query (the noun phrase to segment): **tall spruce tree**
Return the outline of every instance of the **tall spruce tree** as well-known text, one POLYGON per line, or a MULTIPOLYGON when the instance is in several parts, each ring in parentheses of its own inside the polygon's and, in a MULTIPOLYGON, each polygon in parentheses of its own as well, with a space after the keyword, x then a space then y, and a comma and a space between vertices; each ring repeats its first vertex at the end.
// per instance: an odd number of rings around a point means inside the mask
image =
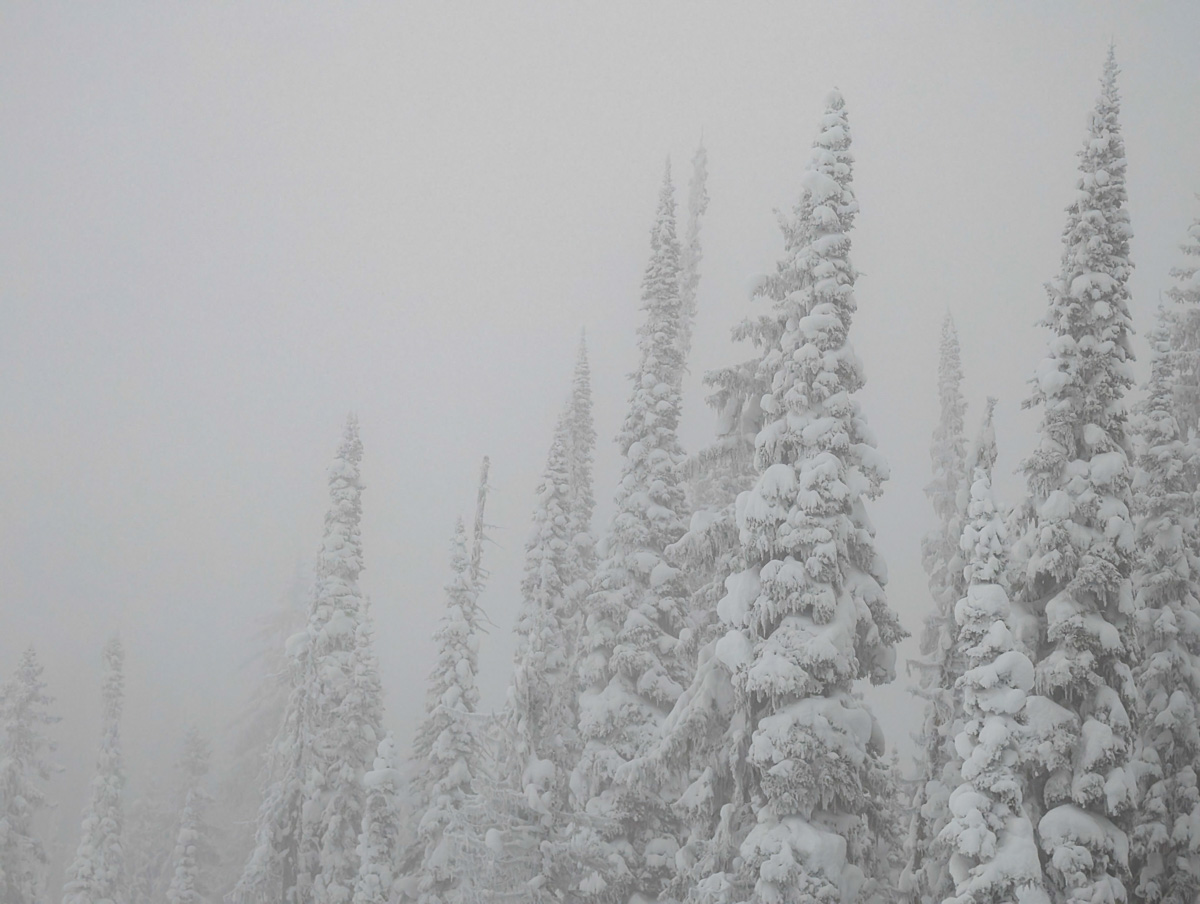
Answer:
POLYGON ((1184 437, 1200 431, 1200 259, 1200 249, 1200 216, 1188 228, 1186 242, 1180 246, 1188 262, 1170 271, 1176 283, 1167 290, 1167 295, 1174 303, 1172 338, 1172 348, 1175 355, 1174 396, 1176 402, 1181 432, 1184 437))
POLYGON ((104 677, 102 689, 102 717, 101 740, 95 776, 92 780, 89 799, 83 814, 80 842, 74 859, 68 868, 63 893, 63 904, 122 904, 123 860, 122 844, 124 776, 120 738, 120 722, 124 698, 124 652, 119 638, 113 636, 103 648, 104 677))
POLYGON ((579 703, 583 752, 571 780, 576 806, 593 820, 579 838, 585 861, 604 863, 603 869, 583 869, 576 891, 584 900, 625 902, 633 893, 655 897, 670 870, 676 844, 670 813, 659 799, 613 782, 619 765, 645 753, 658 738, 662 721, 680 695, 689 668, 676 649, 687 611, 687 590, 682 573, 664 560, 664 550, 684 533, 684 493, 678 466, 683 457, 677 436, 681 404, 680 299, 680 253, 675 231, 675 203, 668 164, 651 233, 651 256, 642 280, 642 307, 646 315, 639 332, 640 362, 633 375, 629 410, 618 438, 623 460, 614 518, 602 548, 593 591, 586 604, 579 673, 582 690, 579 703))
POLYGON ((715 651, 732 673, 734 689, 745 706, 749 736, 745 754, 756 822, 740 844, 742 874, 735 883, 754 902, 855 901, 872 873, 873 786, 884 780, 882 739, 873 717, 853 691, 855 680, 889 681, 894 678, 894 645, 903 634, 882 590, 886 577, 863 502, 878 495, 887 470, 853 395, 864 383, 861 365, 847 338, 856 305, 849 235, 858 206, 853 193, 849 126, 842 96, 835 91, 828 100, 792 219, 784 223, 785 255, 759 292, 774 305, 783 329, 761 363, 770 390, 761 402, 767 420, 757 439, 758 483, 738 500, 738 519, 748 567, 730 576, 718 611, 728 630, 715 651))
POLYGON ((692 159, 693 169, 689 184, 686 228, 680 251, 680 311, 679 342, 681 358, 685 367, 690 353, 692 337, 697 309, 697 299, 700 276, 699 266, 702 258, 702 250, 700 242, 700 223, 707 209, 709 198, 707 191, 707 152, 702 140, 692 159))
POLYGON ((922 540, 922 556, 933 604, 921 638, 921 656, 908 664, 919 672, 917 694, 925 700, 924 720, 917 739, 921 745, 920 774, 906 847, 907 863, 901 886, 906 899, 922 904, 937 904, 953 894, 954 885, 947 868, 948 850, 935 842, 949 820, 948 793, 959 783, 961 762, 955 748, 960 692, 956 689, 963 665, 954 641, 957 634, 954 608, 965 592, 962 555, 959 549, 967 485, 964 419, 966 405, 962 392, 963 375, 960 344, 952 316, 948 311, 942 325, 938 372, 939 421, 932 438, 931 453, 933 480, 924 488, 939 522, 922 540))
MULTIPOLYGON (((569 476, 569 494, 567 508, 573 552, 571 556, 573 572, 570 593, 578 609, 590 588, 596 565, 595 541, 592 524, 595 506, 593 468, 597 435, 594 426, 590 368, 585 335, 581 335, 570 394, 566 446, 569 476)), ((578 638, 572 637, 572 648, 578 638)))
POLYGON ((270 760, 270 782, 259 811, 255 846, 232 897, 240 904, 345 904, 350 898, 358 872, 356 848, 365 800, 362 777, 373 761, 375 748, 381 735, 382 704, 372 646, 368 606, 357 585, 362 566, 360 462, 363 454, 356 417, 350 416, 329 474, 330 503, 316 567, 306 630, 287 641, 294 684, 270 760))
POLYGON ((955 740, 960 764, 958 780, 948 799, 949 819, 940 832, 939 842, 950 849, 948 867, 954 889, 945 900, 954 904, 1039 904, 1047 900, 1043 887, 1042 870, 1032 825, 1024 806, 1019 757, 1026 722, 1025 701, 1034 681, 1034 667, 1009 628, 1010 604, 1003 584, 1007 554, 1006 529, 992 492, 991 475, 996 456, 992 417, 993 401, 989 400, 983 429, 974 454, 973 481, 959 546, 966 561, 964 569, 965 594, 954 607, 958 629, 954 641, 957 657, 966 667, 957 681, 962 697, 962 724, 955 740))
POLYGON ((452 578, 446 589, 445 612, 434 635, 438 653, 427 694, 425 714, 415 736, 413 752, 415 843, 407 859, 412 865, 413 895, 420 904, 443 904, 461 899, 460 883, 471 880, 457 868, 455 839, 449 830, 474 794, 476 778, 483 772, 481 758, 484 739, 478 718, 478 637, 483 616, 478 604, 478 585, 473 578, 463 522, 457 521, 451 551, 452 578))
POLYGON ((1025 800, 1032 810, 1045 863, 1047 887, 1053 901, 1122 901, 1127 896, 1128 818, 1136 796, 1128 765, 1133 739, 1133 600, 1130 581, 1134 543, 1130 488, 1131 472, 1124 395, 1130 385, 1129 240, 1131 235, 1125 185, 1126 158, 1119 120, 1118 69, 1110 48, 1098 98, 1081 152, 1076 197, 1068 208, 1060 276, 1048 285, 1049 310, 1043 323, 1051 333, 1046 355, 1032 382, 1035 391, 1025 405, 1042 407, 1040 438, 1034 453, 1021 464, 1029 487, 1019 516, 1022 533, 1017 549, 1017 602, 1036 617, 1035 693, 1027 703, 1033 735, 1025 800))
POLYGON ((298 559, 293 576, 274 609, 257 620, 252 653, 243 665, 241 674, 250 688, 245 706, 234 724, 225 766, 217 784, 212 809, 214 822, 223 827, 217 838, 220 850, 213 886, 221 896, 231 893, 242 873, 247 851, 255 849, 256 814, 273 777, 268 769, 294 683, 286 641, 304 630, 312 580, 298 559))
POLYGON ((169 883, 165 894, 166 904, 204 904, 212 900, 206 879, 214 864, 215 854, 211 828, 207 822, 205 812, 211 797, 206 786, 210 766, 211 746, 193 727, 185 735, 182 755, 179 764, 184 792, 184 799, 179 818, 172 857, 169 883))
POLYGON ((47 854, 34 826, 36 814, 48 804, 41 785, 49 780, 54 769, 50 758, 56 747, 46 734, 46 728, 59 720, 48 711, 53 698, 47 696, 43 670, 31 646, 22 655, 15 673, 0 689, 0 899, 8 904, 38 904, 42 901, 47 854))
POLYGON ((1200 479, 1200 440, 1181 429, 1177 393, 1179 376, 1176 334, 1180 325, 1173 313, 1160 305, 1156 327, 1151 335, 1152 361, 1146 396, 1135 412, 1140 437, 1135 492, 1137 523, 1137 557, 1133 580, 1142 653, 1136 676, 1144 709, 1140 721, 1140 751, 1150 773, 1132 838, 1136 898, 1151 904, 1188 904, 1200 896, 1200 783, 1196 774, 1200 757, 1200 530, 1193 499, 1200 479))
POLYGON ((904 635, 883 595, 884 571, 864 504, 878 494, 886 473, 854 394, 863 384, 861 365, 847 339, 855 305, 849 234, 858 207, 851 188, 850 132, 841 94, 829 96, 793 216, 783 223, 785 255, 757 293, 774 311, 744 325, 741 332, 762 350, 754 369, 741 369, 736 384, 767 386, 760 405, 764 422, 756 441, 756 484, 737 498, 737 519, 744 566, 730 574, 718 610, 724 635, 702 651, 696 677, 667 721, 663 740, 641 766, 657 772, 679 769, 690 782, 677 805, 691 816, 693 835, 680 854, 681 886, 690 900, 707 903, 854 901, 883 894, 888 865, 876 838, 893 836, 892 777, 877 724, 853 689, 856 680, 888 681, 894 677, 894 644, 904 635))

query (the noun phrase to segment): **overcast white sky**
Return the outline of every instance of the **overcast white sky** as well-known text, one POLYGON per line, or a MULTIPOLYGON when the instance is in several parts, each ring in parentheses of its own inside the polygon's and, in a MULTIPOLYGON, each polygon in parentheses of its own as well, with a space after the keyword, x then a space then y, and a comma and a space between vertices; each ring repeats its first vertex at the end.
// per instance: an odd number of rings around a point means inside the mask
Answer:
MULTIPOLYGON (((639 285, 663 155, 671 154, 682 199, 692 153, 702 131, 711 161, 704 268, 683 438, 695 450, 712 435, 699 376, 746 353, 728 344, 728 328, 750 310, 746 288, 782 248, 772 208, 791 208, 826 91, 843 89, 855 137, 859 314, 852 337, 869 373, 863 403, 894 476, 873 512, 892 575, 891 600, 914 633, 928 609, 917 539, 932 519, 925 499, 940 317, 951 308, 961 330, 973 426, 986 394, 998 394, 1002 473, 1009 474, 1032 445, 1035 417, 1019 408, 1043 344, 1044 282, 1055 274, 1078 150, 1110 38, 1121 62, 1135 256, 1134 316, 1143 335, 1187 225, 1200 209, 1200 5, 1193 2, 611 3, 0 3, 0 672, 9 674, 23 645, 36 643, 65 717, 63 761, 77 771, 92 761, 101 641, 119 629, 129 654, 126 741, 132 769, 176 745, 188 720, 216 735, 246 689, 238 669, 251 625, 286 589, 297 559, 314 555, 326 502, 325 472, 347 410, 359 413, 365 447, 365 586, 373 599, 391 723, 406 738, 420 711, 454 517, 470 512, 479 458, 493 456, 491 581, 483 604, 496 625, 484 649, 486 703, 501 702, 532 496, 583 325, 588 329, 597 399, 599 530, 606 523, 618 467, 614 445, 634 361, 639 285)), ((876 696, 891 741, 904 747, 917 710, 900 688, 876 696)), ((62 803, 73 821, 79 802, 71 788, 62 803)))

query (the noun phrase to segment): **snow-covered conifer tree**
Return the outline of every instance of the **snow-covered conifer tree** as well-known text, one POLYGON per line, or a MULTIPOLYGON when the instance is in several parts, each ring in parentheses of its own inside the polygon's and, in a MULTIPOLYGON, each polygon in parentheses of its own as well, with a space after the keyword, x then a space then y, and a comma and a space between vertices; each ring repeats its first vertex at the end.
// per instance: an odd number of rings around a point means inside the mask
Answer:
POLYGON ((455 899, 460 881, 469 879, 456 870, 454 840, 445 832, 474 791, 475 777, 480 774, 483 737, 476 716, 479 700, 476 678, 478 671, 478 637, 482 615, 478 605, 478 586, 472 577, 463 521, 457 520, 451 555, 452 579, 446 588, 446 610, 434 635, 438 653, 427 696, 425 714, 414 739, 414 814, 419 820, 415 831, 414 860, 415 897, 420 904, 442 904, 455 899))
POLYGON ((680 317, 679 247, 675 232, 675 204, 668 165, 651 234, 651 256, 643 277, 642 301, 645 318, 639 332, 640 364, 632 376, 630 406, 618 439, 623 458, 622 475, 616 495, 617 512, 602 547, 593 592, 587 601, 579 671, 582 690, 579 705, 583 750, 570 784, 578 807, 592 819, 579 839, 588 862, 604 862, 603 870, 584 870, 576 891, 587 900, 626 901, 634 892, 654 897, 670 869, 676 843, 667 810, 657 798, 613 783, 618 765, 646 752, 658 737, 662 720, 678 698, 690 670, 675 649, 687 612, 687 589, 682 574, 666 562, 662 552, 685 532, 684 493, 678 466, 683 457, 676 433, 680 412, 681 355, 678 341, 680 317))
POLYGON ((958 629, 954 645, 966 668, 958 683, 962 698, 962 724, 955 741, 961 764, 959 782, 949 795, 950 819, 940 832, 940 842, 950 847, 949 871, 955 888, 945 900, 954 904, 1038 904, 1047 900, 1042 884, 1042 870, 1031 822, 1025 809, 1019 758, 1025 719, 1025 699, 1033 685, 1034 667, 1009 628, 1010 604, 1003 583, 1007 557, 1005 525, 992 494, 991 471, 995 458, 994 435, 991 430, 992 405, 990 400, 983 435, 976 453, 966 521, 961 536, 966 592, 954 608, 958 629))
POLYGON ((753 885, 750 900, 768 902, 855 901, 872 873, 869 787, 884 773, 882 739, 872 716, 852 690, 855 680, 889 681, 894 678, 894 644, 904 635, 884 595, 885 571, 863 503, 877 495, 888 472, 853 395, 864 383, 861 365, 847 338, 856 304, 849 234, 858 206, 853 194, 849 127, 841 94, 834 92, 828 101, 793 218, 784 224, 785 256, 759 293, 774 304, 784 324, 777 343, 761 362, 771 389, 761 402, 767 421, 757 439, 758 483, 738 499, 738 521, 748 567, 730 576, 718 611, 728 631, 716 647, 748 712, 746 763, 750 771, 756 823, 739 846, 747 883, 753 885))
POLYGON ((302 853, 314 904, 348 904, 358 872, 357 844, 365 801, 362 777, 372 764, 381 733, 382 708, 377 680, 371 687, 371 675, 376 676, 367 603, 357 584, 362 567, 360 462, 363 454, 356 417, 348 418, 342 442, 329 474, 331 506, 325 521, 325 532, 318 558, 316 581, 307 630, 305 682, 306 780, 304 791, 302 853))
POLYGON ((883 594, 884 572, 864 503, 878 494, 887 472, 853 394, 863 385, 862 368, 847 338, 855 305, 848 233, 858 207, 851 188, 850 134, 842 97, 830 95, 793 217, 783 224, 786 254, 758 292, 775 310, 745 328, 763 351, 753 375, 740 380, 770 387, 762 399, 764 424, 756 439, 757 483, 739 496, 736 514, 745 566, 729 575, 718 610, 725 634, 703 651, 695 679, 668 720, 662 742, 647 760, 656 772, 690 749, 700 753, 678 806, 694 815, 692 826, 707 828, 707 841, 692 839, 682 856, 689 899, 706 902, 854 902, 879 893, 888 869, 873 835, 890 833, 892 778, 876 721, 853 690, 856 680, 888 681, 894 677, 894 644, 904 635, 883 594))
MULTIPOLYGON (((287 639, 304 630, 312 579, 298 561, 295 572, 274 609, 257 621, 252 655, 244 664, 241 676, 251 689, 245 706, 234 725, 226 766, 218 782, 212 808, 214 822, 223 828, 217 839, 221 852, 212 884, 220 895, 231 891, 239 878, 245 862, 246 852, 254 848, 257 813, 264 793, 271 784, 272 776, 266 772, 293 687, 292 660, 287 651, 287 639)), ((134 816, 131 808, 130 823, 134 816)))
POLYGON ((595 544, 592 523, 595 506, 593 479, 593 466, 596 441, 596 432, 594 427, 590 369, 585 336, 581 335, 568 407, 567 448, 569 476, 569 498, 567 508, 573 547, 572 597, 579 603, 586 594, 593 578, 596 564, 595 544))
POLYGON ((1132 840, 1137 898, 1151 904, 1188 904, 1200 896, 1200 789, 1197 772, 1200 761, 1200 533, 1193 498, 1200 476, 1200 446, 1194 433, 1186 437, 1179 423, 1177 354, 1172 333, 1178 326, 1172 313, 1160 306, 1156 328, 1151 336, 1153 358, 1145 398, 1136 411, 1140 438, 1135 491, 1137 522, 1137 561, 1133 578, 1142 658, 1135 671, 1143 705, 1140 722, 1141 753, 1151 777, 1140 805, 1132 840))
POLYGON ((362 777, 373 761, 374 750, 382 733, 378 677, 372 649, 368 606, 357 585, 363 562, 359 526, 361 515, 360 465, 362 449, 356 417, 350 416, 329 474, 330 505, 318 557, 307 628, 287 642, 292 661, 293 687, 271 758, 269 785, 260 808, 254 849, 232 896, 237 904, 342 904, 349 901, 358 872, 356 848, 365 800, 362 777))
POLYGON ((91 784, 89 800, 85 808, 81 828, 81 839, 74 859, 68 868, 63 893, 63 904, 122 904, 123 857, 122 844, 124 775, 120 739, 120 723, 124 694, 124 653, 120 640, 113 636, 103 649, 104 679, 102 690, 102 732, 96 772, 91 784))
POLYGON ((963 495, 967 487, 964 417, 966 406, 962 393, 963 374, 959 341, 952 316, 947 311, 942 328, 938 372, 939 421, 933 435, 931 450, 933 480, 925 489, 939 522, 922 540, 923 561, 933 602, 921 640, 921 657, 909 663, 919 671, 918 695, 925 699, 925 713, 921 732, 920 776, 907 843, 907 866, 900 886, 907 899, 924 904, 938 904, 953 893, 953 884, 947 869, 947 851, 935 841, 949 820, 948 794, 958 784, 961 763, 955 751, 955 719, 959 708, 956 684, 962 670, 954 640, 957 633, 953 608, 965 592, 961 554, 958 547, 962 534, 963 495))
MULTIPOLYGON (((1175 303, 1173 337, 1173 349, 1176 359, 1174 381, 1181 435, 1186 437, 1195 432, 1200 432, 1200 259, 1172 269, 1171 275, 1176 281, 1166 294, 1175 303)), ((1188 239, 1180 248, 1188 258, 1200 258, 1200 216, 1187 229, 1188 239)))
POLYGON ((707 191, 707 152, 702 140, 693 157, 693 171, 689 182, 688 213, 684 238, 680 250, 680 311, 679 343, 681 358, 685 366, 689 356, 697 306, 697 297, 700 278, 699 267, 702 257, 700 238, 700 223, 707 209, 709 198, 707 191))
POLYGON ((401 807, 402 780, 396 766, 395 743, 389 733, 380 741, 372 770, 366 773, 364 780, 367 795, 357 852, 360 868, 354 890, 353 904, 392 904, 397 890, 395 868, 402 844, 403 822, 401 807))
POLYGON ((527 544, 521 608, 516 628, 517 642, 513 677, 504 714, 504 784, 515 790, 521 799, 519 832, 525 860, 522 881, 535 883, 531 887, 561 894, 574 866, 555 854, 561 852, 568 815, 568 779, 579 755, 577 700, 574 672, 578 619, 572 585, 577 576, 577 563, 572 554, 575 536, 572 507, 571 438, 573 407, 570 403, 559 418, 541 481, 537 489, 532 531, 527 544))
POLYGON ((1051 332, 1047 353, 1033 378, 1034 393, 1026 405, 1042 407, 1039 444, 1022 465, 1029 490, 1018 521, 1021 534, 1015 553, 1016 602, 1037 619, 1029 633, 1035 667, 1035 693, 1027 702, 1032 737, 1026 802, 1035 818, 1038 842, 1045 858, 1047 889, 1055 902, 1125 900, 1129 841, 1124 828, 1136 794, 1127 766, 1133 742, 1133 600, 1130 582, 1134 544, 1126 415, 1123 398, 1132 381, 1128 279, 1130 230, 1125 183, 1126 158, 1118 115, 1117 66, 1111 49, 1082 151, 1075 200, 1069 205, 1060 275, 1048 286, 1049 310, 1043 323, 1051 332))
POLYGON ((170 881, 165 895, 167 904, 205 904, 210 900, 204 874, 211 869, 214 851, 210 828, 205 818, 205 809, 211 798, 205 786, 210 764, 211 749, 208 743, 193 727, 185 734, 183 754, 179 763, 185 792, 171 863, 170 881))
POLYGON ((45 734, 45 729, 59 720, 48 712, 53 699, 46 694, 46 684, 34 649, 30 647, 23 654, 14 675, 0 689, 0 899, 7 904, 38 904, 42 901, 46 851, 35 830, 34 820, 38 811, 47 805, 41 784, 49 780, 54 768, 49 758, 56 747, 45 734))

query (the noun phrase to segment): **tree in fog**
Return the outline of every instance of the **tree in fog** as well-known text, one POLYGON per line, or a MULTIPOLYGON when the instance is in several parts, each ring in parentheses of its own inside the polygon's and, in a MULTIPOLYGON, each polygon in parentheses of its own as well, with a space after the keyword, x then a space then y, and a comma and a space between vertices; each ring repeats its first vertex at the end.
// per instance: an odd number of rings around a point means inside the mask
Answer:
POLYGON ((628 411, 618 441, 622 455, 622 472, 616 495, 617 511, 602 546, 592 594, 586 602, 581 641, 579 723, 583 749, 570 783, 577 808, 587 817, 578 838, 584 860, 602 867, 581 869, 576 892, 587 900, 624 901, 634 892, 654 896, 669 873, 677 843, 670 813, 659 800, 613 782, 619 765, 646 752, 657 739, 662 721, 682 691, 690 666, 676 646, 687 615, 688 595, 683 574, 665 561, 664 550, 682 536, 686 527, 684 492, 678 465, 683 457, 677 436, 683 361, 679 345, 680 305, 680 253, 675 231, 675 204, 668 166, 651 232, 651 256, 642 281, 642 307, 646 315, 639 332, 640 362, 635 372, 628 411))
POLYGON ((1157 325, 1151 334, 1152 360, 1146 396, 1135 411, 1139 438, 1135 495, 1137 549, 1133 580, 1142 653, 1135 673, 1141 698, 1140 746, 1148 777, 1132 836, 1135 893, 1142 901, 1167 904, 1188 904, 1200 896, 1200 782, 1197 771, 1200 760, 1200 533, 1195 498, 1200 479, 1200 438, 1182 429, 1178 396, 1181 360, 1179 331, 1186 322, 1178 309, 1159 307, 1157 325))
POLYGON ((362 567, 360 462, 363 453, 356 418, 350 416, 329 474, 330 507, 318 556, 306 630, 288 641, 293 686, 269 763, 269 781, 258 816, 255 845, 232 897, 239 904, 342 904, 349 901, 358 872, 357 842, 366 798, 361 779, 373 761, 375 748, 381 735, 382 708, 368 605, 357 584, 362 567))
POLYGON ((389 733, 380 741, 372 769, 363 777, 367 796, 357 851, 360 865, 353 896, 353 904, 391 904, 398 890, 396 869, 403 842, 403 814, 401 808, 402 780, 396 766, 395 742, 389 733))
POLYGON ((46 728, 59 720, 48 711, 53 699, 46 694, 46 684, 34 649, 30 647, 22 655, 15 673, 0 689, 0 900, 8 904, 36 904, 42 900, 47 854, 33 824, 38 812, 48 806, 42 785, 49 780, 54 768, 49 758, 56 747, 46 734, 46 728))
POLYGON ((206 808, 211 799, 206 787, 210 764, 211 748, 195 729, 190 729, 185 736, 182 756, 179 765, 184 793, 183 805, 179 817, 174 849, 171 859, 170 880, 165 894, 166 904, 204 904, 211 900, 205 875, 210 872, 215 855, 211 828, 206 820, 206 808))
POLYGON ((1026 696, 1033 686, 1034 667, 1010 629, 1011 608, 1004 585, 1007 551, 1005 523, 992 493, 991 474, 997 453, 991 420, 993 403, 989 401, 984 427, 973 457, 969 501, 960 540, 966 591, 953 610, 958 629, 953 640, 954 658, 962 663, 963 672, 957 681, 962 703, 956 743, 958 775, 947 798, 948 818, 937 841, 949 848, 948 870, 953 892, 944 899, 951 904, 1044 903, 1043 876, 1031 822, 1025 809, 1020 754, 1026 724, 1026 696))
POLYGON ((757 292, 774 310, 746 327, 762 351, 753 381, 769 389, 762 397, 763 425, 756 438, 757 483, 738 497, 736 516, 742 544, 741 565, 727 577, 718 610, 724 635, 703 650, 695 679, 675 709, 649 764, 657 773, 676 767, 689 782, 677 805, 690 814, 694 833, 708 832, 704 844, 694 838, 679 862, 689 877, 681 886, 689 899, 708 903, 850 901, 884 892, 889 865, 878 837, 891 841, 896 835, 893 779, 877 723, 853 690, 856 680, 888 681, 894 677, 894 644, 904 636, 883 592, 884 569, 864 507, 888 474, 853 394, 863 385, 862 367, 847 338, 856 304, 848 234, 858 207, 851 188, 850 132, 842 99, 836 92, 829 97, 793 216, 784 222, 785 256, 757 292))
POLYGON ((458 519, 451 549, 452 578, 446 589, 445 610, 434 636, 437 654, 426 698, 425 713, 415 735, 413 753, 413 787, 415 843, 408 859, 413 865, 413 892, 420 904, 440 904, 453 900, 459 882, 467 880, 456 868, 454 836, 447 833, 474 792, 475 780, 482 770, 481 759, 485 741, 478 714, 478 638, 482 616, 478 603, 478 586, 473 577, 463 522, 458 519))
POLYGON ((103 652, 104 674, 102 690, 102 717, 101 740, 95 775, 91 783, 89 799, 85 807, 81 828, 81 837, 74 859, 67 870, 62 904, 122 904, 123 854, 122 846, 124 777, 120 736, 120 722, 124 698, 124 653, 120 640, 115 637, 106 642, 103 652))
POLYGON ((963 665, 956 643, 955 605, 964 596, 963 559, 959 547, 969 480, 966 470, 966 445, 964 431, 965 402, 962 392, 963 375, 960 344, 953 320, 948 311, 942 326, 938 371, 939 423, 934 432, 931 453, 933 480, 925 488, 939 522, 922 540, 922 558, 933 603, 921 637, 921 656, 909 663, 918 670, 918 694, 926 703, 920 735, 919 777, 907 844, 907 863, 901 886, 907 899, 922 904, 939 904, 953 893, 954 886, 947 867, 949 852, 937 839, 950 818, 948 802, 949 791, 958 784, 961 762, 955 748, 961 693, 956 687, 963 665))
POLYGON ((1134 666, 1132 571, 1135 538, 1132 513, 1130 453, 1124 395, 1132 383, 1128 278, 1130 227, 1125 181, 1126 159, 1119 118, 1118 69, 1111 49, 1080 157, 1076 197, 1067 210, 1060 275, 1048 285, 1049 305, 1043 324, 1051 332, 1046 353, 1032 381, 1034 392, 1026 405, 1042 409, 1037 447, 1022 465, 1028 488, 1020 513, 1014 607, 1037 619, 1030 632, 1038 693, 1028 699, 1031 733, 1027 803, 1032 808, 1039 845, 1046 861, 1047 889, 1053 901, 1125 900, 1128 863, 1127 825, 1135 800, 1135 782, 1127 768, 1133 746, 1134 666))

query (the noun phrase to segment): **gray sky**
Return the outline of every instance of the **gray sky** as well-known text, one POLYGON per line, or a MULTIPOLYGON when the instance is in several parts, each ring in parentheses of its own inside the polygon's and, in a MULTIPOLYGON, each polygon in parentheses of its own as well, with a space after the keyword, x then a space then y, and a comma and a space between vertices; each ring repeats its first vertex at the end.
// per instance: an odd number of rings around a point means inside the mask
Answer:
MULTIPOLYGON (((92 761, 102 639, 119 628, 129 652, 126 745, 134 765, 174 749, 189 719, 215 734, 247 689, 239 664, 253 620, 276 604, 300 559, 315 554, 327 497, 324 476, 347 410, 359 413, 365 447, 365 587, 374 600, 390 721, 406 738, 421 709, 454 517, 470 512, 480 456, 493 456, 491 582, 484 603, 496 626, 483 651, 487 703, 501 702, 532 496, 583 325, 591 340, 598 434, 598 529, 606 524, 618 466, 614 445, 634 362, 639 283, 663 157, 671 153, 681 200, 700 131, 709 150, 711 201, 683 439, 694 450, 712 435, 699 376, 747 354, 728 343, 728 328, 748 312, 747 287, 781 252, 773 208, 791 208, 826 91, 842 88, 854 131, 860 215, 854 237, 860 311, 852 337, 869 374, 862 401, 894 476, 873 512, 892 575, 891 600, 914 633, 928 609, 917 539, 932 519, 925 501, 939 322, 949 306, 962 333, 972 429, 986 394, 998 394, 1002 473, 1031 448, 1035 417, 1019 407, 1043 344, 1044 282, 1055 274, 1076 160, 1109 39, 1118 43, 1132 213, 1136 326, 1143 335, 1187 225, 1200 209, 1200 7, 1197 3, 656 3, 60 4, 0 4, 0 672, 11 672, 21 646, 36 643, 65 716, 63 762, 78 770, 92 761)), ((899 688, 876 696, 890 741, 904 745, 917 708, 899 688)))

